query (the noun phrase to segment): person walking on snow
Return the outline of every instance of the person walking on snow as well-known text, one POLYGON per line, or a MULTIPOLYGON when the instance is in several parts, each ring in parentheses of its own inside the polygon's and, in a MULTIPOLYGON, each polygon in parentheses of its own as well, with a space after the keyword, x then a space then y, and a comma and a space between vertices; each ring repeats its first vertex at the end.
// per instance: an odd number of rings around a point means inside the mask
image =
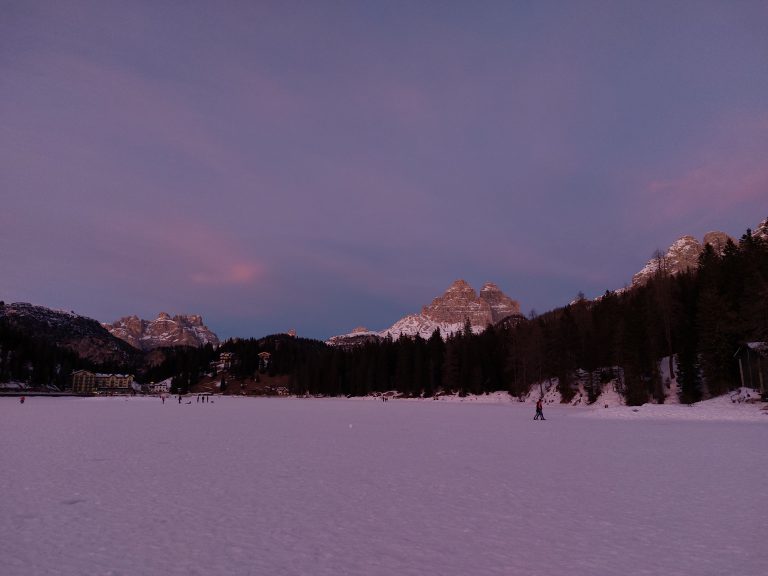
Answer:
POLYGON ((541 398, 537 401, 536 406, 536 413, 534 417, 534 420, 539 420, 537 419, 545 420, 544 416, 543 415, 543 403, 541 398))

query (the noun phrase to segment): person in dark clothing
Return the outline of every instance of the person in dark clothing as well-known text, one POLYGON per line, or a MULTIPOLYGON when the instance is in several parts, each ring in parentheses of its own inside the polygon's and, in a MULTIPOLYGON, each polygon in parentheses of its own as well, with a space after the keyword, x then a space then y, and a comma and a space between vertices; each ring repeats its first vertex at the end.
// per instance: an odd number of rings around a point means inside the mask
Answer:
POLYGON ((543 415, 543 402, 541 398, 537 401, 536 406, 536 413, 534 417, 534 420, 539 420, 537 419, 545 420, 544 416, 543 415))

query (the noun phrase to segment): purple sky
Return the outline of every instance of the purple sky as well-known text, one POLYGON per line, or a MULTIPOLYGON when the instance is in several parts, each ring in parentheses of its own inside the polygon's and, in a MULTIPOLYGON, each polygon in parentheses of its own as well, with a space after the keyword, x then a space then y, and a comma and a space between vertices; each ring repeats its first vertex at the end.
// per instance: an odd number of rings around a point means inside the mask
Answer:
POLYGON ((686 233, 698 237, 715 228, 739 236, 768 214, 768 2, 752 2, 392 2, 44 2, 0 0, 0 299, 64 308, 107 322, 132 313, 151 319, 159 312, 200 314, 219 336, 258 336, 295 327, 300 335, 324 338, 363 325, 379 330, 430 301, 460 276, 477 287, 493 280, 526 310, 544 311, 567 303, 581 290, 589 297, 624 285, 654 252, 686 233))

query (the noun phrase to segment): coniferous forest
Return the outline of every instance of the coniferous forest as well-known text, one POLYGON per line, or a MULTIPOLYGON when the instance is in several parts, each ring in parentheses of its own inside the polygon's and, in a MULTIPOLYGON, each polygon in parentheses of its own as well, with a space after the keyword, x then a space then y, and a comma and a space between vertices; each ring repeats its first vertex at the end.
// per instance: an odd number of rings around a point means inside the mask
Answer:
MULTIPOLYGON (((698 268, 672 275, 662 255, 657 255, 657 271, 644 285, 606 294, 592 301, 580 297, 567 306, 529 317, 512 317, 475 335, 467 324, 464 330, 443 340, 437 332, 427 339, 416 337, 387 338, 355 347, 330 347, 319 341, 278 335, 257 339, 228 340, 216 351, 210 346, 164 350, 161 362, 114 368, 137 372, 138 380, 146 382, 173 377, 176 389, 187 390, 206 373, 219 352, 234 352, 233 377, 248 378, 266 370, 271 375, 287 375, 291 394, 358 396, 394 390, 407 396, 431 396, 441 393, 476 394, 502 390, 521 397, 536 383, 555 381, 565 402, 575 394, 577 382, 583 384, 589 400, 595 400, 606 383, 613 382, 631 405, 664 400, 665 393, 660 364, 666 358, 666 372, 677 376, 682 402, 692 402, 726 392, 740 385, 739 352, 749 343, 768 341, 768 242, 747 232, 737 244, 730 240, 720 254, 708 244, 700 257, 698 268), (269 365, 259 364, 259 352, 271 353, 269 365)), ((91 367, 72 353, 0 324, 0 381, 15 379, 26 382, 64 385, 73 368, 91 367)), ((752 375, 752 363, 768 362, 758 354, 752 354, 741 367, 752 375)))

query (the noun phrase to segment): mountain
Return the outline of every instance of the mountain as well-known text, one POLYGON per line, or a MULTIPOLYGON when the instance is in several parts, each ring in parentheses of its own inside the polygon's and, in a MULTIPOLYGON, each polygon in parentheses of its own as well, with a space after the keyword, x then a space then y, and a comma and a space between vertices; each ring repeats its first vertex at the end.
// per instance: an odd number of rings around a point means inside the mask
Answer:
MULTIPOLYGON (((716 253, 722 254, 728 241, 739 243, 733 238, 722 231, 714 231, 706 233, 701 242, 689 235, 683 236, 674 242, 664 254, 650 259, 640 271, 634 275, 629 288, 644 285, 662 266, 669 274, 674 275, 698 267, 699 257, 708 243, 712 246, 716 253)), ((753 237, 768 241, 768 218, 762 220, 752 232, 753 237)))
POLYGON ((360 327, 349 334, 332 337, 326 342, 331 345, 342 346, 350 346, 385 337, 389 335, 395 339, 404 334, 410 336, 418 335, 428 339, 437 328, 444 338, 463 329, 468 319, 474 332, 481 332, 489 325, 495 324, 506 318, 521 314, 518 302, 505 295, 497 285, 489 282, 483 285, 479 294, 466 282, 460 279, 454 282, 443 295, 434 299, 430 304, 423 307, 420 313, 407 315, 385 330, 376 333, 360 327))
POLYGON ((51 309, 26 303, 18 303, 4 304, 0 303, 0 319, 24 334, 33 338, 38 338, 60 347, 74 351, 82 358, 98 364, 133 365, 139 361, 140 353, 125 342, 115 337, 96 320, 70 312, 51 309))
POLYGON ((722 254, 728 240, 735 241, 730 236, 723 232, 715 231, 706 234, 701 242, 692 236, 686 235, 675 241, 664 254, 649 260, 643 268, 633 276, 630 288, 646 284, 650 278, 654 276, 660 268, 665 269, 669 274, 674 275, 697 267, 699 258, 706 245, 710 244, 718 254, 722 254))
POLYGON ((752 232, 753 236, 761 239, 768 242, 768 218, 767 218, 761 222, 756 229, 752 232))
POLYGON ((219 338, 204 324, 201 315, 178 315, 171 317, 168 313, 161 312, 156 319, 150 321, 141 319, 135 315, 124 317, 111 324, 103 324, 104 328, 116 337, 126 342, 135 348, 145 351, 163 347, 182 346, 200 347, 210 343, 214 346, 219 346, 219 338))
POLYGON ((358 346, 369 343, 378 341, 382 338, 379 332, 371 331, 364 327, 358 327, 348 334, 331 337, 325 342, 330 345, 346 348, 358 346))

